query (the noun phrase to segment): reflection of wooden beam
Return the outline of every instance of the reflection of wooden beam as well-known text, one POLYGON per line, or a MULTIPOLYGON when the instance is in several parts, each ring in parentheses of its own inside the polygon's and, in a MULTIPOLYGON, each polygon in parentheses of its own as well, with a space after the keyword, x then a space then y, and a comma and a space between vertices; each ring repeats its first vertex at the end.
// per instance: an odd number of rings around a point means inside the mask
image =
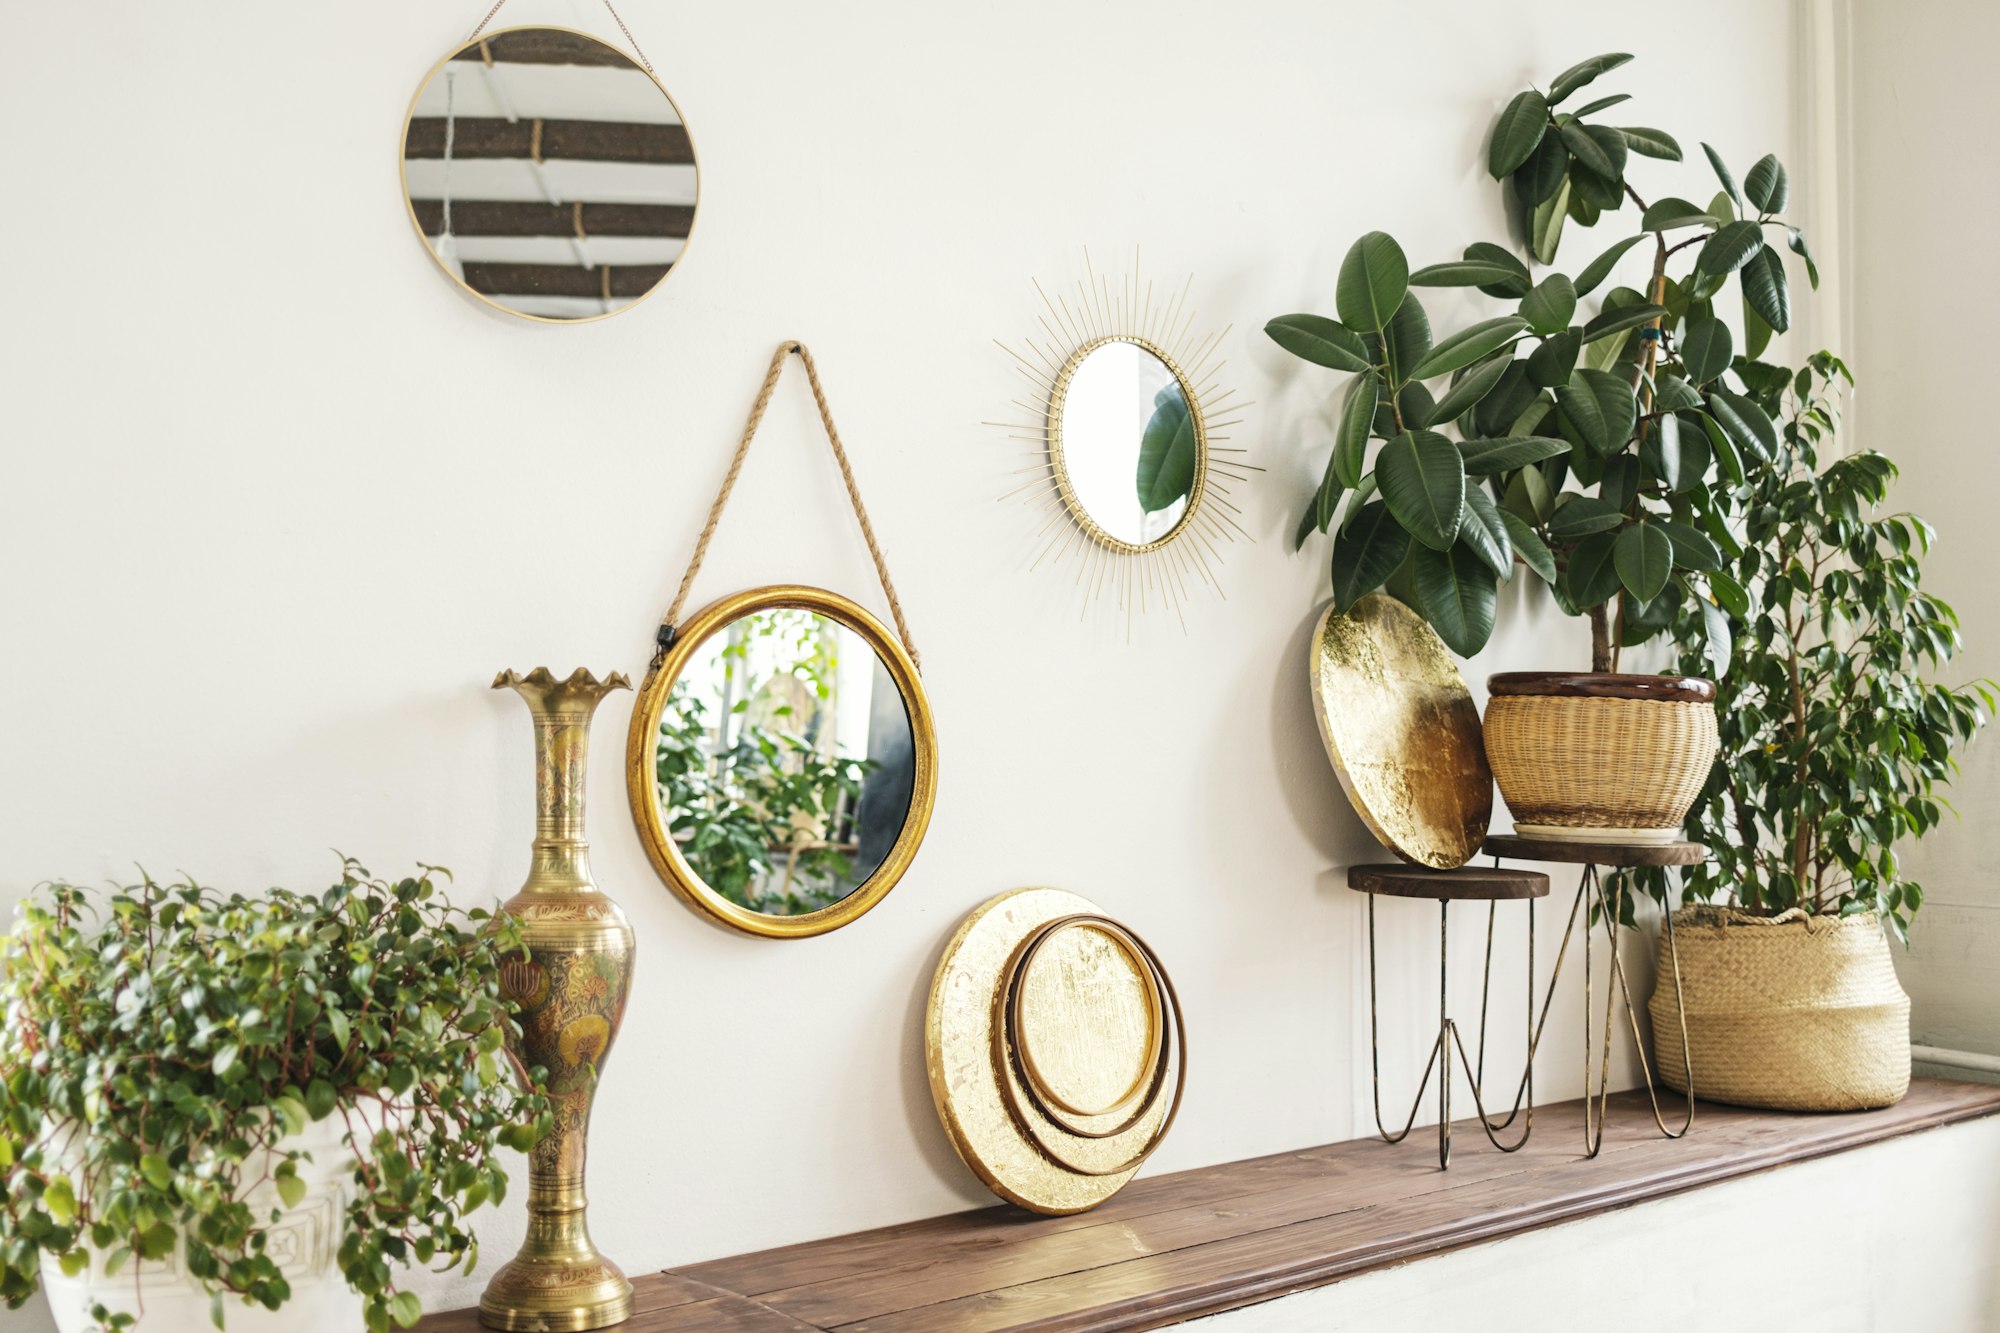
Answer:
MULTIPOLYGON (((571 237, 576 233, 576 214, 572 206, 525 202, 454 200, 452 207, 453 232, 459 237, 571 237)), ((693 206, 602 203, 585 203, 582 207, 582 225, 585 236, 685 239, 690 233, 694 212, 693 206)), ((424 234, 434 236, 442 232, 443 210, 440 199, 418 199, 411 202, 424 234)))
POLYGON ((561 64, 638 68, 628 56, 607 44, 584 35, 544 27, 498 34, 473 43, 462 49, 454 58, 482 63, 489 54, 493 61, 504 63, 561 64))
MULTIPOLYGON (((577 120, 508 121, 498 117, 458 117, 454 126, 452 156, 465 159, 528 159, 534 156, 536 127, 539 123, 541 158, 632 163, 690 165, 695 161, 686 128, 678 124, 637 123, 577 120)), ((440 159, 444 156, 445 120, 441 117, 416 117, 410 121, 405 150, 405 159, 440 159)))
POLYGON ((609 273, 609 296, 618 299, 635 299, 646 294, 665 277, 671 265, 600 266, 590 270, 575 266, 543 264, 467 263, 463 265, 466 285, 487 296, 534 296, 600 298, 605 294, 605 274, 609 273))

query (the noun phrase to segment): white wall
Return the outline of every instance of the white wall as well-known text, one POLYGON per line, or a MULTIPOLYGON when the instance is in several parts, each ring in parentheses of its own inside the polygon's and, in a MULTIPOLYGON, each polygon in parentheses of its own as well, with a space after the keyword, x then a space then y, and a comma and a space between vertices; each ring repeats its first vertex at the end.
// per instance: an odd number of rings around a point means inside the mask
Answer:
MULTIPOLYGON (((498 667, 639 669, 773 345, 794 336, 814 347, 919 640, 942 737, 941 793, 929 840, 904 884, 861 924, 802 944, 740 939, 697 921, 651 874, 625 814, 620 765, 628 696, 599 714, 593 825, 600 878, 631 912, 642 949, 635 993, 596 1122, 595 1233, 634 1272, 983 1203, 937 1127, 919 1060, 921 1006, 939 948, 960 915, 995 891, 1036 882, 1075 887, 1143 930, 1172 968, 1189 1016, 1193 1074, 1183 1119, 1151 1170, 1168 1171, 1360 1134, 1367 1122, 1365 945, 1344 865, 1381 856, 1340 797, 1311 720, 1302 660, 1326 573, 1288 550, 1298 506, 1328 441, 1331 376, 1283 356, 1257 330, 1276 313, 1331 308, 1335 269, 1353 236, 1387 227, 1421 264, 1502 233, 1497 194, 1481 170, 1486 125, 1514 90, 1600 50, 1644 51, 1611 85, 1637 94, 1629 119, 1716 144, 1739 166, 1795 142, 1792 8, 1697 0, 1658 15, 1578 1, 1523 4, 1185 3, 765 5, 626 0, 626 17, 686 113, 705 171, 701 219, 681 272, 635 313, 575 329, 511 321, 452 291, 412 232, 397 194, 396 147, 408 96, 481 5, 17 3, 0 46, 0 122, 12 126, 0 236, 11 316, 0 329, 6 487, 0 491, 0 675, 17 691, 0 785, 0 899, 42 880, 190 871, 224 887, 325 883, 336 846, 390 872, 421 858, 453 866, 466 902, 511 892, 526 868, 531 744, 522 705, 485 687, 498 667), (1027 571, 1035 523, 1024 505, 998 502, 1018 457, 994 429, 1017 378, 993 342, 1035 332, 1034 289, 1139 244, 1153 273, 1189 273, 1205 320, 1230 324, 1228 376, 1256 403, 1244 433, 1270 472, 1243 497, 1255 545, 1239 545, 1189 624, 1074 615, 1069 578, 1027 571)), ((798 379, 783 387, 696 596, 802 578, 881 604, 798 379)), ((1404 1097, 1434 1004, 1433 914, 1390 904, 1383 914, 1385 1071, 1404 1097)), ((1468 673, 1585 662, 1581 627, 1507 598, 1500 636, 1468 673)), ((1547 1035, 1546 1095, 1576 1095, 1577 971, 1547 1035)), ((1714 186, 1698 162, 1636 166, 1643 189, 1705 198, 1714 186)), ((516 0, 503 17, 616 31, 590 4, 516 0)), ((519 1239, 518 1203, 485 1223, 489 1264, 519 1239)), ((1474 996, 1476 915, 1462 914, 1457 989, 1474 996)), ((1518 916, 1495 985, 1518 1015, 1518 916)), ((1438 293, 1433 315, 1464 320, 1482 300, 1438 293)), ((441 1300, 470 1300, 478 1278, 423 1288, 441 1300)), ((1621 232, 1586 233, 1570 271, 1621 232)))
MULTIPOLYGON (((1964 169, 1957 127, 1991 123, 2000 113, 1989 57, 2000 47, 2000 10, 1977 0, 1934 0, 1921 6, 1852 5, 1847 109, 1855 251, 1853 266, 1857 441, 1889 454, 1904 470, 1893 500, 1936 524, 1941 541, 1926 566, 1926 586, 1954 605, 1963 622, 1966 650, 1944 675, 1953 682, 2000 674, 2000 585, 1993 577, 1991 490, 2000 473, 1992 451, 1961 417, 1962 390, 1991 378, 1981 332, 1991 324, 1988 296, 2000 281, 2000 256, 1993 252, 1991 219, 2000 208, 2000 183, 1990 171, 1964 169)), ((1928 895, 1898 969, 1913 999, 1913 1032, 1920 1043, 2000 1056, 2000 823, 1990 816, 2000 798, 2000 736, 1990 734, 1964 755, 1964 778, 1949 795, 1964 818, 1915 848, 1909 862, 1928 895)))
POLYGON ((2000 1199, 1989 1189, 1963 1189, 1967 1180, 1992 1180, 2000 1170, 2000 1121, 1988 1119, 1902 1139, 1385 1270, 1194 1323, 1200 1333, 1421 1333, 1443 1327, 1476 1327, 1483 1333, 1546 1333, 1551 1329, 1610 1327, 1623 1333, 1770 1332, 1775 1333, 1988 1333, 2000 1324, 2000 1260, 1991 1239, 2000 1227, 2000 1199), (1439 1321, 1443 1311, 1477 1313, 1461 1322, 1439 1321), (1817 1223, 1830 1214, 1843 1219, 1835 1229, 1817 1223))

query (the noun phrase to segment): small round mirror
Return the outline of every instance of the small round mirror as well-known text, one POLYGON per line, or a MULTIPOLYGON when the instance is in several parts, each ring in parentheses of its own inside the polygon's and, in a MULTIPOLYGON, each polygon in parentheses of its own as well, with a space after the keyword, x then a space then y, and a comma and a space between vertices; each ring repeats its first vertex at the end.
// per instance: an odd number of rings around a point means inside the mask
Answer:
POLYGON ((1207 461, 1206 435, 1191 387, 1163 352, 1141 339, 1105 338, 1084 347, 1065 366, 1050 402, 1050 442, 1058 485, 1073 514, 1098 538, 1119 549, 1144 552, 1173 538, 1198 505, 1207 461))
POLYGON ((554 27, 518 27, 483 35, 451 53, 431 72, 413 100, 402 144, 402 173, 409 213, 428 249, 450 276, 487 303, 524 317, 561 323, 597 319, 630 307, 656 289, 678 260, 693 226, 699 186, 693 147, 674 101, 652 74, 620 50, 585 33, 554 27))
POLYGON ((784 936, 817 934, 855 919, 887 893, 908 865, 927 825, 935 784, 935 742, 927 704, 905 649, 873 617, 854 604, 818 589, 761 589, 719 602, 689 620, 643 690, 633 716, 627 775, 635 817, 657 870, 690 903, 731 925, 760 934, 784 936))

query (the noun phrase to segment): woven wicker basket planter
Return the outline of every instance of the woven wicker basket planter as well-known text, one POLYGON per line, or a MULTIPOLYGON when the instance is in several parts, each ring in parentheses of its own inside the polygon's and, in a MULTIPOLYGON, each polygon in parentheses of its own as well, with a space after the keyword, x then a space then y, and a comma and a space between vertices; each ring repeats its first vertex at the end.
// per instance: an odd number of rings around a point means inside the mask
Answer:
POLYGON ((1689 907, 1675 914, 1682 990, 1687 1010, 1688 1057, 1683 1061, 1671 961, 1662 935, 1658 982, 1650 1003, 1660 1077, 1672 1087, 1687 1091, 1687 1062, 1693 1065, 1695 1094, 1704 1100, 1784 1110, 1843 1111, 1891 1106, 1907 1093, 1911 1073, 1910 1000, 1899 984, 1880 923, 1871 915, 1810 918, 1796 911, 1765 919, 1718 907, 1689 907))
POLYGON ((1686 814, 1707 780, 1718 748, 1713 683, 1695 678, 1620 674, 1505 673, 1489 677, 1489 699, 1483 726, 1489 764, 1520 833, 1526 836, 1612 842, 1666 842, 1677 838, 1686 814))

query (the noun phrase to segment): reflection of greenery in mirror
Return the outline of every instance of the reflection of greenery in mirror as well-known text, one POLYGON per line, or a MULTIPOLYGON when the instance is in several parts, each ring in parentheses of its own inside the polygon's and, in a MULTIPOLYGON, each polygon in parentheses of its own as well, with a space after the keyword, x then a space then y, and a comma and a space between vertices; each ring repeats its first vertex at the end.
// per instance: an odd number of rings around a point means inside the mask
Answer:
POLYGON ((1154 399, 1154 412, 1141 437, 1137 472, 1137 492, 1140 506, 1148 515, 1169 510, 1192 493, 1198 459, 1198 450, 1194 422, 1178 381, 1159 390, 1154 399))
POLYGON ((878 704, 899 699, 868 644, 838 622, 801 609, 769 609, 739 618, 709 637, 673 686, 661 715, 653 767, 670 834, 695 875, 728 901, 761 914, 789 916, 817 911, 843 899, 872 874, 901 826, 908 804, 909 729, 906 712, 893 704, 883 715, 878 704))
POLYGON ((1190 302, 1193 281, 1160 287, 1139 272, 1135 253, 1133 269, 1122 276, 1097 272, 1086 262, 1085 278, 1064 291, 1035 285, 1044 307, 1040 335, 1007 350, 1028 387, 1007 419, 989 422, 1035 448, 1018 473, 1026 480, 1010 493, 1058 512, 1039 526, 1028 568, 1071 566, 1085 602, 1108 596, 1129 619, 1153 606, 1179 614, 1201 585, 1220 592, 1216 569, 1226 545, 1248 536, 1230 492, 1257 471, 1226 431, 1241 423, 1234 391, 1220 383, 1229 330, 1202 330, 1190 302))

